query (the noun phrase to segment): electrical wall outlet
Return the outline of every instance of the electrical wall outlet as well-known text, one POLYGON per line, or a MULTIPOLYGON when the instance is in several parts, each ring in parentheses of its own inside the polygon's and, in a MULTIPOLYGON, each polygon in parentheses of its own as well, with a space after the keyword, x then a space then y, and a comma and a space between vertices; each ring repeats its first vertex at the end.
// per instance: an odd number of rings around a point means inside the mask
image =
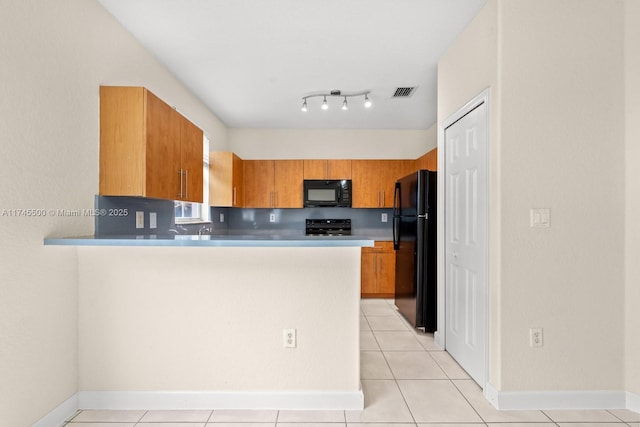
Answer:
POLYGON ((284 329, 283 332, 283 343, 285 348, 295 348, 297 344, 296 333, 296 329, 284 329))
POLYGON ((220 223, 224 223, 225 219, 225 215, 224 213, 220 213, 219 216, 219 221, 220 223))
POLYGON ((273 223, 276 222, 276 217, 275 213, 271 213, 269 216, 269 222, 273 223))
POLYGON ((152 229, 153 229, 157 228, 157 213, 155 212, 151 212, 149 215, 149 228, 152 229))
POLYGON ((384 223, 388 222, 388 214, 386 213, 381 213, 381 222, 384 223))
POLYGON ((142 211, 136 211, 136 229, 140 229, 144 228, 144 212, 142 211))
POLYGON ((541 328, 532 328, 528 331, 530 331, 530 347, 542 347, 543 345, 543 329, 541 328))

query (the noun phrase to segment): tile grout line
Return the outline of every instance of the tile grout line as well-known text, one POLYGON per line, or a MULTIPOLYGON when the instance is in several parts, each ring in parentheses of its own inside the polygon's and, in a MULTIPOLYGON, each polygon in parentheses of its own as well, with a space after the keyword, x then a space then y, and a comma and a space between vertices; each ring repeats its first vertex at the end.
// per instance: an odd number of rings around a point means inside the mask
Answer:
MULTIPOLYGON (((413 413, 399 385, 397 380, 396 375, 393 371, 384 353, 376 335, 373 333, 374 339, 375 339, 377 344, 380 349, 380 352, 391 374, 393 381, 401 396, 413 421, 413 425, 417 427, 417 422, 413 413)), ((373 328, 372 331, 373 332, 373 328)), ((348 427, 348 423, 347 426, 348 427)))
POLYGON ((483 418, 476 408, 473 406, 469 400, 455 383, 453 380, 450 380, 452 384, 473 410, 481 420, 482 420, 484 424, 488 426, 488 425, 487 421, 483 418))

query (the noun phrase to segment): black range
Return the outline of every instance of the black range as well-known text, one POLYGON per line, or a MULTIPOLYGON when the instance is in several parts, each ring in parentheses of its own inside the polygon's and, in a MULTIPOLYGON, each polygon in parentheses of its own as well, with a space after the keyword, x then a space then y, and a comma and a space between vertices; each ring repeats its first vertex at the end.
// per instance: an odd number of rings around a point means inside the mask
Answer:
POLYGON ((351 219, 306 219, 306 223, 305 234, 308 236, 347 236, 351 235, 351 219))

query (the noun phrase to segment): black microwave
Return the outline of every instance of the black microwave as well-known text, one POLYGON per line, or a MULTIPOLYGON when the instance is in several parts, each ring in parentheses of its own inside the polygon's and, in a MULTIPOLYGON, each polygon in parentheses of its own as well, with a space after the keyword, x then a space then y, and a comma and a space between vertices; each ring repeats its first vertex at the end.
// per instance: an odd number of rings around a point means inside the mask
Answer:
POLYGON ((351 207, 351 180, 304 180, 303 192, 304 207, 351 207))

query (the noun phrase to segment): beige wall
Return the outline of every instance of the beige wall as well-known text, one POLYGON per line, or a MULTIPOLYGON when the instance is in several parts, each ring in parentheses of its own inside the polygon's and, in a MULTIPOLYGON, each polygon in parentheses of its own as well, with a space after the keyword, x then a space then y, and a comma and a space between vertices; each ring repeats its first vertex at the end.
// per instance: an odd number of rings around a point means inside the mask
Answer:
POLYGON ((166 248, 83 247, 78 249, 80 270, 80 391, 205 391, 228 392, 277 391, 322 393, 335 392, 360 392, 359 351, 360 247, 298 247, 166 248), (296 328, 298 346, 294 349, 283 348, 283 332, 284 328, 296 328))
POLYGON ((623 356, 624 334, 624 147, 623 2, 591 0, 519 0, 501 2, 500 72, 501 98, 500 135, 501 205, 501 282, 502 390, 622 390, 624 371, 623 356), (546 229, 529 228, 529 208, 544 207, 551 209, 551 227, 546 229), (528 329, 532 327, 544 327, 544 348, 532 350, 528 343, 528 329))
POLYGON ((626 113, 625 117, 626 143, 626 170, 625 189, 626 209, 625 232, 626 240, 625 255, 626 277, 625 300, 626 390, 640 396, 640 321, 640 250, 640 175, 640 24, 640 2, 633 0, 625 0, 625 21, 626 36, 625 51, 626 62, 625 75, 626 113))
MULTIPOLYGON (((102 84, 127 84, 147 86, 195 121, 222 147, 226 147, 225 127, 196 100, 165 68, 161 66, 95 1, 67 0, 54 2, 1 0, 0 10, 0 53, 0 136, 2 151, 0 158, 0 209, 72 209, 91 208, 98 188, 98 160, 99 134, 98 87, 102 84)), ((78 277, 76 251, 72 248, 42 246, 44 236, 84 235, 93 233, 93 218, 63 217, 12 217, 0 216, 0 376, 0 426, 29 426, 78 391, 78 277)))
POLYGON ((490 85, 490 226, 490 384, 502 391, 549 390, 624 390, 624 213, 625 209, 624 170, 623 2, 568 0, 492 0, 443 58, 439 66, 438 115, 439 123, 486 87, 490 85), (529 208, 546 207, 551 209, 550 229, 529 228, 529 208), (544 348, 529 348, 528 328, 544 327, 544 348))
POLYGON ((437 146, 436 125, 427 130, 311 130, 289 129, 240 129, 230 128, 228 132, 229 148, 244 159, 303 159, 307 158, 350 159, 415 159, 437 146))

